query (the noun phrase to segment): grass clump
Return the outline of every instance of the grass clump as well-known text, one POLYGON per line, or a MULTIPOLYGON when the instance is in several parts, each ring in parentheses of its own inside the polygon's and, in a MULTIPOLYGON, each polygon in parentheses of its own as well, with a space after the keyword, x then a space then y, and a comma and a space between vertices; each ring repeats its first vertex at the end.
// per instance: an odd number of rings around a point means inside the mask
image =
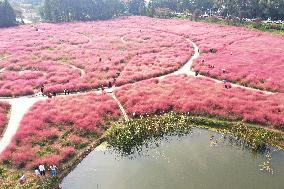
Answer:
POLYGON ((157 116, 157 115, 142 117, 135 119, 123 123, 119 122, 115 123, 106 133, 106 140, 114 149, 126 154, 132 154, 135 150, 139 150, 141 146, 154 139, 155 140, 167 135, 184 135, 189 133, 193 127, 204 128, 234 136, 238 139, 243 140, 251 149, 256 151, 264 148, 268 145, 279 146, 277 147, 283 148, 283 143, 284 139, 282 134, 239 122, 235 122, 227 120, 223 120, 218 118, 213 118, 183 114, 178 114, 173 112, 157 116))
POLYGON ((189 120, 186 116, 173 113, 168 113, 170 114, 166 114, 159 116, 155 116, 157 115, 151 116, 141 117, 137 119, 131 120, 125 123, 115 123, 111 129, 106 132, 106 141, 113 147, 117 150, 121 151, 126 154, 130 154, 134 152, 135 149, 140 147, 144 144, 151 139, 157 139, 162 137, 165 135, 181 135, 186 134, 190 132, 191 128, 189 120))
POLYGON ((258 128, 247 125, 240 123, 239 123, 230 128, 230 132, 235 136, 243 140, 248 143, 253 150, 260 150, 266 146, 267 145, 279 146, 280 142, 283 141, 283 136, 279 133, 278 133, 261 128, 258 128))

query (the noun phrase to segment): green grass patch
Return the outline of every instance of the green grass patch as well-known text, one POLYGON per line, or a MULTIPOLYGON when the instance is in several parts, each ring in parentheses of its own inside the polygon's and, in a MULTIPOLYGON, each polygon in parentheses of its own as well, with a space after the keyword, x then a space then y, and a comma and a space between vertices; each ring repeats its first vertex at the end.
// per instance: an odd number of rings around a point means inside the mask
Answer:
POLYGON ((130 154, 151 140, 160 138, 166 135, 184 135, 189 133, 193 127, 204 128, 223 133, 232 135, 245 141, 254 151, 262 148, 266 145, 271 145, 283 148, 282 144, 284 140, 283 135, 279 133, 239 122, 235 122, 227 120, 223 120, 216 118, 212 118, 200 116, 171 113, 158 116, 157 115, 142 117, 125 122, 119 123, 121 122, 114 123, 112 127, 106 132, 106 140, 114 149, 126 154, 130 154))

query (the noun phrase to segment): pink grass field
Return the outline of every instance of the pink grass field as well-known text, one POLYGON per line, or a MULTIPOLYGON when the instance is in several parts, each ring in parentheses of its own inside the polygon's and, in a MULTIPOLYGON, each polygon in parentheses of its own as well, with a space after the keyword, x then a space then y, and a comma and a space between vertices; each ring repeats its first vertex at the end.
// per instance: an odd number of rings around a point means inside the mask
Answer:
POLYGON ((2 136, 3 132, 4 131, 6 126, 7 126, 8 120, 8 115, 10 108, 10 104, 5 102, 0 102, 0 137, 2 136))
POLYGON ((235 120, 242 120, 246 122, 258 123, 281 130, 284 130, 284 95, 280 93, 278 94, 267 95, 262 93, 234 87, 230 89, 225 89, 224 85, 213 81, 209 79, 200 78, 196 78, 189 76, 180 75, 178 76, 169 76, 162 80, 154 79, 140 82, 131 85, 127 85, 115 92, 118 98, 124 106, 129 114, 143 115, 147 114, 160 113, 171 111, 205 115, 214 115, 235 120))
POLYGON ((179 20, 156 19, 145 17, 127 17, 106 21, 79 23, 43 24, 24 26, 0 30, 0 57, 8 57, 0 62, 0 68, 6 68, 0 72, 0 96, 7 96, 31 94, 38 90, 40 85, 45 84, 47 91, 62 91, 66 88, 70 90, 85 90, 95 88, 100 84, 105 84, 117 77, 117 73, 122 73, 117 79, 118 85, 149 78, 171 72, 177 69, 187 61, 192 54, 192 47, 186 39, 192 39, 201 48, 201 57, 195 61, 193 68, 208 76, 240 83, 240 84, 262 89, 284 92, 284 57, 284 37, 269 33, 265 33, 244 28, 179 20), (82 75, 79 69, 84 70, 86 74, 82 75), (210 49, 218 50, 211 54, 210 49), (222 69, 226 69, 226 73, 222 74, 222 69))
POLYGON ((137 17, 131 17, 122 24, 127 24, 127 22, 136 22, 137 28, 141 25, 150 25, 157 30, 161 31, 165 31, 180 35, 190 39, 196 43, 200 49, 201 57, 194 62, 193 70, 198 70, 202 74, 207 76, 226 80, 236 82, 244 85, 266 90, 284 92, 284 37, 282 36, 271 33, 267 33, 241 27, 227 26, 222 25, 188 21, 184 20, 172 20, 145 18, 137 20, 137 17), (209 49, 216 49, 217 53, 211 53, 209 49), (222 69, 226 70, 225 74, 222 73, 222 69), (200 62, 204 59, 204 63, 200 62))
MULTIPOLYGON (((170 111, 206 115, 213 115, 235 120, 261 124, 267 127, 284 131, 284 38, 274 34, 260 32, 242 28, 181 20, 156 19, 145 17, 127 17, 113 20, 81 23, 44 24, 22 26, 0 30, 0 96, 15 96, 36 93, 41 85, 45 84, 46 91, 53 91, 62 92, 65 88, 74 91, 81 91, 95 88, 102 84, 106 84, 116 78, 116 85, 126 85, 114 91, 130 116, 134 114, 141 115, 166 112, 170 111), (216 78, 224 79, 257 88, 281 92, 276 94, 269 94, 238 88, 225 89, 223 85, 215 82, 210 79, 182 75, 168 76, 161 80, 150 78, 172 72, 180 67, 189 60, 193 53, 193 49, 188 39, 192 40, 200 47, 201 57, 194 62, 193 70, 199 70, 201 74, 216 78), (213 48, 215 53, 209 52, 213 48)), ((59 164, 66 161, 101 135, 109 125, 108 121, 118 120, 120 112, 115 100, 106 95, 85 94, 82 95, 58 97, 36 103, 24 117, 17 132, 8 148, 1 155, 1 160, 10 163, 15 167, 30 169, 41 163, 52 164, 59 164)), ((0 105, 0 131, 7 122, 7 105, 0 105)))
POLYGON ((24 26, 0 30, 0 57, 7 57, 0 62, 0 68, 5 68, 0 73, 0 96, 11 96, 29 94, 36 92, 42 84, 46 84, 46 91, 53 91, 62 92, 65 88, 71 90, 85 90, 95 88, 102 84, 106 85, 110 81, 117 77, 117 73, 122 73, 117 80, 117 84, 121 84, 137 80, 148 78, 170 72, 177 69, 187 61, 192 55, 192 46, 187 42, 185 37, 167 32, 158 32, 143 24, 139 27, 131 26, 136 23, 129 22, 128 25, 122 25, 123 19, 118 20, 81 23, 49 24, 43 24, 24 26), (86 74, 80 73, 81 68, 86 74))
POLYGON ((91 142, 96 140, 103 133, 106 128, 108 121, 119 119, 120 114, 119 109, 115 101, 110 97, 106 95, 101 95, 89 94, 87 95, 79 95, 67 97, 58 97, 36 103, 25 116, 22 121, 19 129, 7 149, 1 154, 1 158, 4 162, 9 160, 16 167, 21 168, 25 167, 30 169, 41 163, 45 163, 49 165, 54 164, 58 165, 61 162, 67 161, 70 157, 78 152, 82 148, 91 142))

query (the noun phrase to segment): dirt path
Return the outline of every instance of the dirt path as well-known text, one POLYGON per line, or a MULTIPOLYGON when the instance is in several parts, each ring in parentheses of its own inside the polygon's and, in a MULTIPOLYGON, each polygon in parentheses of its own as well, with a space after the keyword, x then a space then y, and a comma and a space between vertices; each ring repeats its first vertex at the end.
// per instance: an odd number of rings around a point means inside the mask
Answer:
POLYGON ((12 56, 13 55, 10 55, 0 58, 0 62, 1 61, 12 56))
POLYGON ((124 118, 124 119, 126 122, 130 120, 129 119, 126 112, 124 108, 120 102, 117 98, 114 92, 113 93, 113 88, 108 90, 111 90, 109 91, 105 91, 109 93, 109 94, 115 101, 118 105, 121 112, 124 118))
POLYGON ((123 42, 122 43, 126 44, 127 43, 124 39, 124 36, 123 36, 119 39, 123 42))
POLYGON ((85 74, 85 70, 81 69, 82 68, 77 67, 74 65, 69 65, 72 69, 76 69, 80 71, 80 77, 84 77, 86 73, 85 74))
POLYGON ((17 130, 20 124, 20 122, 25 114, 29 109, 32 105, 41 100, 43 100, 47 97, 38 97, 30 98, 25 97, 21 98, 13 99, 2 100, 9 102, 11 106, 10 117, 9 121, 4 134, 0 141, 0 153, 8 146, 17 130))
MULTIPOLYGON (((171 75, 184 74, 192 76, 195 76, 195 72, 193 70, 192 72, 192 67, 193 61, 199 57, 200 55, 198 46, 192 41, 188 39, 189 42, 193 45, 194 49, 194 54, 188 62, 178 70, 177 71, 170 74, 171 75)), ((232 87, 236 87, 248 90, 254 91, 261 92, 265 94, 274 94, 274 92, 267 91, 254 88, 248 87, 238 84, 230 83, 232 87)), ((221 83, 222 85, 223 81, 221 80, 220 80, 205 76, 201 75, 196 76, 209 79, 217 83, 221 83)), ((164 77, 166 76, 161 76, 164 77)))

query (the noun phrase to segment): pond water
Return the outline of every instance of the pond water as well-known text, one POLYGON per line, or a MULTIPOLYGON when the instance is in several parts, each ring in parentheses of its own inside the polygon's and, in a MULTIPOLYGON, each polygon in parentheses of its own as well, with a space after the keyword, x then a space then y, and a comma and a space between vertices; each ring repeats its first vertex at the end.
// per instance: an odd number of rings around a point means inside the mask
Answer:
POLYGON ((122 156, 112 150, 99 147, 88 155, 61 183, 62 189, 149 189, 232 189, 284 189, 284 152, 272 148, 270 152, 258 153, 254 153, 239 142, 233 141, 228 139, 229 137, 224 138, 221 134, 201 129, 193 129, 192 133, 181 137, 175 136, 167 137, 158 141, 151 143, 150 147, 143 147, 139 153, 137 152, 130 156, 122 156), (274 173, 261 169, 260 165, 269 160, 268 153, 273 157, 269 163, 274 173))

